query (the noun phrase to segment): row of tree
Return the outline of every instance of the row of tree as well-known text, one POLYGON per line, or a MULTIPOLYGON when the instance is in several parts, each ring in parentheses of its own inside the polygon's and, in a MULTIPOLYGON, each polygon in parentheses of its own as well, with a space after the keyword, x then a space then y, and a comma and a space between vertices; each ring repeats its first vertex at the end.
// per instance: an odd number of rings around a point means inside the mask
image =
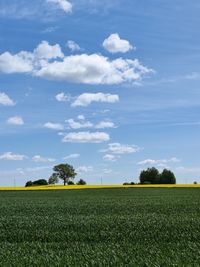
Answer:
MULTIPOLYGON (((54 184, 58 183, 60 178, 62 180, 64 185, 69 184, 67 185, 74 184, 73 180, 77 174, 72 166, 68 164, 61 164, 54 166, 53 171, 54 171, 47 182, 45 179, 36 180, 35 182, 29 181, 26 184, 26 186, 54 184)), ((176 179, 174 174, 172 171, 165 169, 160 173, 156 168, 152 167, 153 168, 149 168, 146 170, 141 171, 139 178, 140 180, 140 184, 176 184, 176 179)), ((85 185, 86 183, 84 180, 80 179, 77 184, 81 185, 85 185)), ((128 184, 134 184, 134 182, 133 182, 128 184)))
MULTIPOLYGON (((165 169, 160 173, 155 167, 151 167, 153 168, 149 168, 146 170, 142 170, 139 177, 139 182, 138 184, 176 184, 176 179, 174 174, 172 171, 165 169)), ((129 182, 125 182, 124 185, 134 185, 137 183, 132 182, 128 183, 129 182)))
POLYGON ((176 184, 176 179, 174 174, 172 171, 165 169, 160 173, 157 169, 153 167, 154 168, 149 168, 146 170, 141 171, 139 179, 140 179, 140 183, 143 184, 147 183, 152 184, 176 184))
MULTIPOLYGON (((48 181, 44 179, 40 179, 32 182, 33 181, 28 181, 25 186, 35 186, 42 185, 55 184, 59 182, 59 178, 60 179, 62 180, 64 185, 68 184, 69 185, 73 185, 74 183, 73 181, 75 177, 77 174, 72 166, 68 164, 61 164, 54 166, 52 175, 49 177, 48 181)), ((80 179, 77 183, 77 185, 86 185, 86 181, 85 181, 82 179, 80 179)))

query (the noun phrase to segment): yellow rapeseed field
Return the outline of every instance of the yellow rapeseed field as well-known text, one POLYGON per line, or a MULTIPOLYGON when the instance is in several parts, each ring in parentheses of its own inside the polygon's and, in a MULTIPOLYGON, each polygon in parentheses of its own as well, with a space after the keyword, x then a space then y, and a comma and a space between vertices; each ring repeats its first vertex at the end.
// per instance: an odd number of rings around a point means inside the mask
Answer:
POLYGON ((167 185, 65 185, 67 186, 59 185, 52 185, 42 186, 22 187, 0 187, 0 191, 25 191, 32 190, 30 191, 39 190, 71 190, 90 189, 105 189, 128 188, 200 188, 200 184, 179 184, 173 185, 175 184, 171 184, 167 185))

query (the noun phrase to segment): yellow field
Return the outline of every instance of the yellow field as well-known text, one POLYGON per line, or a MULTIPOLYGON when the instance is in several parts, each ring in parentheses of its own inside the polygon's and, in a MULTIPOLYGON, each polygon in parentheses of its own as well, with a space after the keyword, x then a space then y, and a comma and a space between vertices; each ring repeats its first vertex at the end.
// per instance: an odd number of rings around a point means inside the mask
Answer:
POLYGON ((27 191, 32 190, 30 191, 41 190, 71 190, 90 189, 103 189, 122 188, 200 188, 200 184, 177 184, 175 185, 81 185, 83 186, 77 185, 65 185, 67 186, 59 185, 51 185, 43 186, 23 187, 0 187, 0 191, 18 191, 22 190, 23 191, 27 191))

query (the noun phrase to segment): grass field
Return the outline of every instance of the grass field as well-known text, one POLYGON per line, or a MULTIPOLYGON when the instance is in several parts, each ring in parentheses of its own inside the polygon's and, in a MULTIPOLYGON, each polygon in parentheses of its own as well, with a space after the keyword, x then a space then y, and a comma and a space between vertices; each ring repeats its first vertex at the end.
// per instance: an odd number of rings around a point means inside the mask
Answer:
POLYGON ((64 190, 38 191, 0 191, 0 266, 35 266, 39 267, 46 266, 89 266, 101 266, 109 267, 128 266, 132 267, 137 266, 147 267, 156 266, 200 266, 200 189, 196 188, 144 188, 122 189, 64 190))

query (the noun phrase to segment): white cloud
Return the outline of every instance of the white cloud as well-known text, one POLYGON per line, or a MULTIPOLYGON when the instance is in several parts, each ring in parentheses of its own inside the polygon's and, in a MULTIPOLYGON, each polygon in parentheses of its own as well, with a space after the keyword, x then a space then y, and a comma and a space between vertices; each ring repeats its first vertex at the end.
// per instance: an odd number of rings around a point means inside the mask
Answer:
POLYGON ((78 115, 77 119, 78 118, 80 120, 85 120, 85 116, 83 115, 78 115))
POLYGON ((148 159, 138 162, 139 165, 157 165, 171 163, 175 163, 180 162, 180 159, 175 158, 177 157, 173 157, 169 159, 159 159, 161 160, 148 159))
POLYGON ((62 92, 58 94, 55 96, 55 97, 57 101, 62 102, 66 102, 70 100, 70 96, 65 94, 66 93, 62 92))
POLYGON ((32 159, 33 161, 38 163, 41 162, 53 162, 56 160, 52 158, 46 158, 39 155, 35 155, 32 159))
POLYGON ((11 152, 7 152, 1 155, 0 156, 0 160, 8 160, 17 161, 21 161, 27 158, 25 155, 15 154, 11 152))
POLYGON ((43 78, 51 80, 56 80, 79 83, 86 84, 117 84, 130 82, 133 83, 139 82, 145 75, 153 72, 153 70, 149 69, 141 64, 137 59, 127 59, 119 58, 112 60, 99 54, 82 54, 78 55, 64 56, 59 45, 58 44, 52 45, 43 40, 33 52, 22 51, 16 54, 11 54, 10 52, 6 52, 0 55, 0 72, 7 73, 27 73, 43 78))
POLYGON ((93 171, 93 167, 91 166, 80 166, 75 170, 79 173, 85 173, 92 172, 93 171))
POLYGON ((81 116, 78 116, 79 121, 76 121, 73 119, 66 120, 66 121, 71 129, 75 129, 88 128, 100 129, 111 128, 115 128, 115 124, 113 122, 109 121, 102 121, 96 124, 93 123, 89 121, 86 121, 84 116, 80 115, 81 116))
POLYGON ((69 40, 67 43, 67 47, 73 52, 81 50, 80 46, 75 42, 73 40, 69 40))
POLYGON ((63 159, 65 160, 79 158, 80 156, 80 154, 71 154, 69 155, 64 157, 63 159))
POLYGON ((13 56, 10 52, 6 52, 2 54, 0 54, 0 72, 7 73, 5 74, 18 73, 31 73, 33 70, 33 54, 28 52, 23 51, 19 53, 14 55, 13 56))
POLYGON ((75 119, 70 119, 66 121, 68 123, 70 128, 73 129, 89 128, 92 128, 93 126, 93 124, 91 122, 83 120, 79 122, 74 120, 75 119))
POLYGON ((85 54, 76 55, 64 57, 62 61, 44 62, 43 61, 39 69, 35 71, 35 75, 40 77, 52 80, 56 80, 87 84, 118 84, 128 82, 137 82, 141 80, 144 75, 152 72, 153 71, 144 66, 136 59, 135 60, 118 58, 114 60, 110 60, 102 55, 96 54, 89 55, 85 54))
POLYGON ((8 118, 7 123, 13 125, 24 125, 24 122, 22 117, 18 116, 16 116, 8 118))
POLYGON ((99 92, 101 93, 84 93, 78 96, 74 102, 72 104, 73 107, 81 106, 85 107, 89 105, 93 102, 100 102, 111 103, 115 103, 119 101, 119 97, 118 95, 110 94, 106 94, 99 92))
POLYGON ((109 154, 107 154, 103 156, 103 160, 113 162, 117 160, 117 157, 115 155, 109 154))
POLYGON ((110 139, 109 134, 108 134, 104 132, 72 132, 70 133, 69 133, 64 136, 62 141, 65 142, 85 143, 99 143, 107 141, 110 139))
POLYGON ((72 12, 72 5, 69 1, 65 0, 45 0, 48 2, 46 3, 51 3, 55 4, 66 13, 68 13, 72 12))
POLYGON ((64 126, 62 124, 58 123, 56 123, 48 122, 43 125, 45 128, 46 128, 54 130, 63 130, 64 128, 64 126))
POLYGON ((135 153, 141 150, 142 149, 137 146, 133 145, 126 145, 118 143, 112 143, 108 144, 108 149, 102 150, 100 151, 103 152, 109 152, 115 154, 128 154, 135 153))
POLYGON ((114 33, 116 34, 111 34, 108 38, 104 40, 103 45, 104 48, 108 51, 112 53, 119 53, 117 52, 125 53, 132 49, 133 49, 133 47, 129 42, 129 41, 121 39, 118 33, 114 33))
POLYGON ((35 56, 39 59, 45 59, 49 60, 50 59, 63 58, 64 56, 64 55, 61 50, 60 46, 58 44, 54 45, 48 45, 50 44, 46 41, 42 41, 34 51, 35 56))
POLYGON ((113 122, 109 121, 102 121, 98 123, 95 127, 97 129, 114 128, 116 128, 115 124, 113 122))
POLYGON ((0 105, 9 106, 14 106, 15 104, 13 100, 6 94, 4 92, 0 92, 0 105))

